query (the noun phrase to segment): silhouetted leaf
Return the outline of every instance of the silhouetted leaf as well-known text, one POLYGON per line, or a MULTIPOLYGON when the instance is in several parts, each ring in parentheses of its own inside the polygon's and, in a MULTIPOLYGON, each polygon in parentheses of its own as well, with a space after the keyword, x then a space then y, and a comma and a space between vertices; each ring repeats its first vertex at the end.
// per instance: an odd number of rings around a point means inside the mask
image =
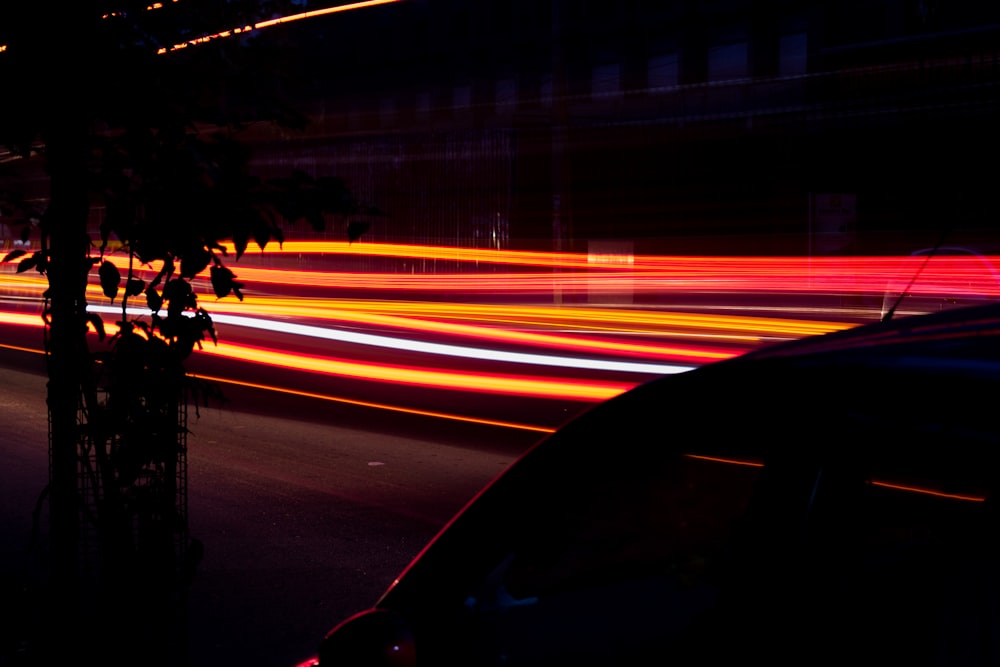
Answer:
POLYGON ((147 305, 152 312, 157 312, 162 308, 163 298, 154 287, 151 286, 145 290, 147 305))
POLYGON ((206 269, 211 261, 211 254, 204 248, 196 248, 184 256, 181 260, 181 278, 192 279, 206 269))
POLYGON ((271 231, 265 224, 256 225, 253 233, 254 239, 260 249, 264 249, 271 238, 271 231))
POLYGON ((17 265, 16 269, 16 273, 23 273, 31 269, 36 267, 37 263, 37 256, 33 256, 23 260, 17 265))
POLYGON ((105 201, 105 216, 100 229, 102 245, 106 245, 112 233, 121 238, 127 238, 129 230, 133 229, 136 221, 137 213, 134 203, 121 197, 108 197, 105 201))
POLYGON ((370 223, 366 221, 351 220, 347 226, 347 231, 349 243, 356 241, 370 228, 370 223))
POLYGON ((174 268, 173 260, 168 260, 164 262, 160 270, 152 280, 149 285, 150 288, 154 288, 158 287, 165 277, 169 277, 172 273, 174 268))
POLYGON ((23 249, 17 249, 12 251, 5 256, 2 261, 4 262, 8 262, 12 260, 23 256, 28 253, 23 249))
POLYGON ((249 242, 249 232, 241 226, 233 233, 233 242, 237 261, 242 257, 249 242))
POLYGON ((166 283, 163 290, 163 299, 168 303, 168 318, 175 318, 180 317, 185 310, 197 307, 197 298, 189 282, 182 278, 174 278, 166 283))
POLYGON ((95 330, 100 341, 104 341, 106 337, 106 332, 102 318, 97 314, 88 312, 86 318, 87 322, 91 324, 95 330))
POLYGON ((210 251, 214 251, 218 252, 224 256, 228 256, 228 251, 225 246, 214 240, 210 240, 206 242, 206 244, 210 251))
POLYGON ((110 261, 104 261, 99 268, 99 278, 103 293, 112 301, 114 300, 117 295, 121 281, 121 274, 117 267, 110 261))
POLYGON ((315 232, 325 232, 325 219, 320 211, 313 211, 306 215, 307 221, 315 232))
POLYGON ((106 216, 102 221, 99 227, 99 233, 101 241, 100 248, 102 255, 107 246, 112 232, 112 228, 106 216))
POLYGON ((217 265, 212 267, 210 271, 211 281, 215 295, 219 298, 223 298, 234 291, 242 302, 242 296, 238 291, 243 285, 234 281, 235 275, 231 270, 224 266, 217 265))
POLYGON ((126 297, 141 295, 145 289, 145 281, 135 278, 129 278, 126 283, 125 292, 126 297))

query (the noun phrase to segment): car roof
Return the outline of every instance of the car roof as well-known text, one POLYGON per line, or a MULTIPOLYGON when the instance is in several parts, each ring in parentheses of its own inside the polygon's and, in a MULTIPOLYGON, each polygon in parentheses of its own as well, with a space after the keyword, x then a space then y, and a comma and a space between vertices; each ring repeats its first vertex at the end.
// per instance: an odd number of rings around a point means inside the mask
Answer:
POLYGON ((800 339, 754 350, 732 360, 738 364, 770 359, 798 359, 814 364, 826 359, 828 363, 835 363, 836 357, 859 358, 874 355, 882 359, 894 359, 914 363, 920 357, 934 357, 953 360, 958 371, 961 358, 973 363, 966 371, 994 375, 998 369, 995 365, 1000 357, 1000 304, 991 303, 870 323, 857 327, 800 339))
POLYGON ((1000 476, 996 453, 1000 441, 996 404, 1000 382, 1000 305, 991 304, 902 318, 779 344, 689 371, 652 380, 591 409, 540 442, 524 459, 536 468, 571 473, 591 459, 611 475, 670 452, 764 462, 773 457, 790 457, 877 469, 880 474, 932 484, 991 489, 1000 476))

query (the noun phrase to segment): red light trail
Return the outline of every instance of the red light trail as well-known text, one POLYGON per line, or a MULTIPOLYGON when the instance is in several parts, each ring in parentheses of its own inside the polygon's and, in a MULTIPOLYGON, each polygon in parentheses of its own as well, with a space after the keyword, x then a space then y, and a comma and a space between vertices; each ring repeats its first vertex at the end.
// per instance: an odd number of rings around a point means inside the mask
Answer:
MULTIPOLYGON (((596 403, 651 377, 722 360, 764 344, 848 328, 877 317, 878 312, 850 313, 833 305, 819 307, 816 297, 867 292, 880 297, 923 268, 910 293, 1000 295, 1000 282, 994 277, 995 257, 942 256, 923 266, 924 257, 699 257, 630 255, 621 258, 593 257, 586 254, 528 252, 413 245, 292 241, 248 254, 234 266, 247 300, 218 300, 209 306, 222 340, 197 354, 295 372, 407 387, 596 403), (411 274, 344 269, 361 256, 406 259, 431 259, 451 267, 473 264, 483 272, 411 274), (659 299, 671 294, 708 299, 712 304, 678 309, 644 302, 646 295, 659 299), (778 294, 797 298, 779 317, 751 304, 778 294), (590 296, 625 292, 629 298, 605 304, 590 301, 590 296), (307 256, 313 271, 296 269, 300 256, 307 256), (555 301, 555 293, 580 296, 573 301, 555 301)), ((47 280, 32 271, 16 274, 16 259, 0 271, 1 323, 5 326, 42 326, 38 308, 47 280)), ((95 309, 119 314, 94 282, 87 297, 95 309)), ((198 291, 211 294, 207 275, 198 277, 198 291)), ((128 259, 114 252, 109 259, 124 269, 128 259)), ((144 301, 132 298, 129 305, 141 316, 144 301)), ((139 273, 148 279, 158 267, 149 266, 139 273)), ((274 391, 296 392, 299 388, 273 386, 274 391)))

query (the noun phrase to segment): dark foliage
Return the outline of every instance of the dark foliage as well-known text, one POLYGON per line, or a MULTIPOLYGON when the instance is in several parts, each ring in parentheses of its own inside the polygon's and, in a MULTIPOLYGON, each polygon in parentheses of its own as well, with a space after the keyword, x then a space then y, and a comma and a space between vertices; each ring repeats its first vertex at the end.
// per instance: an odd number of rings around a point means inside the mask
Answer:
MULTIPOLYGON (((52 488, 52 498, 94 495, 82 503, 96 509, 88 518, 98 533, 109 608, 117 606, 114 591, 129 591, 134 581, 153 581, 165 566, 180 570, 170 554, 178 527, 172 484, 185 422, 178 417, 188 402, 220 397, 218 387, 188 377, 183 364, 194 350, 217 338, 211 316, 198 299, 206 272, 214 298, 243 297, 243 286, 226 262, 239 260, 252 244, 261 249, 284 240, 284 228, 297 222, 322 231, 332 215, 344 220, 351 242, 367 228, 354 217, 365 214, 344 182, 332 176, 313 177, 299 171, 281 179, 262 180, 250 172, 250 153, 239 137, 252 123, 274 123, 291 129, 304 127, 305 120, 291 102, 295 79, 282 69, 281 38, 258 42, 252 35, 175 49, 202 36, 302 9, 282 0, 204 0, 170 3, 151 11, 147 2, 75 2, 2 3, 0 14, 0 82, 8 93, 0 109, 0 155, 9 163, 53 178, 49 207, 37 211, 5 171, 0 174, 0 220, 25 240, 38 235, 40 243, 8 253, 3 262, 18 261, 17 272, 35 271, 49 278, 44 314, 46 343, 51 361, 49 399, 52 424, 74 424, 80 404, 85 422, 80 429, 52 430, 53 462, 72 451, 85 471, 77 489, 52 488), (61 183, 85 184, 90 207, 104 210, 96 235, 78 239, 88 225, 68 198, 55 187, 57 173, 61 183), (85 306, 86 286, 93 276, 107 301, 122 308, 113 326, 85 306), (81 257, 72 258, 54 249, 79 246, 81 257), (63 387, 75 388, 75 396, 57 395, 63 387), (85 332, 97 332, 96 344, 85 332)), ((53 520, 53 544, 59 531, 75 530, 53 520)), ((109 627, 125 619, 95 621, 109 627)))

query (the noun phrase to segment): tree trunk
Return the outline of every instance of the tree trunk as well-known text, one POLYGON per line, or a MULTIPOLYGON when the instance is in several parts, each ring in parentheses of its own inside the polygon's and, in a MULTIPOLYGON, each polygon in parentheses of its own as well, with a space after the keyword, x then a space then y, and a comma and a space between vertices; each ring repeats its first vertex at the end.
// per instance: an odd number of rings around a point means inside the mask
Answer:
MULTIPOLYGON (((46 2, 36 9, 51 19, 47 24, 50 29, 36 54, 42 63, 57 61, 59 66, 52 66, 39 100, 42 138, 50 182, 50 202, 42 221, 44 241, 50 253, 48 266, 50 319, 47 334, 49 377, 47 398, 50 418, 50 496, 51 578, 54 617, 53 632, 73 640, 79 626, 80 579, 79 558, 80 520, 80 497, 78 491, 78 413, 82 385, 89 372, 85 314, 86 303, 89 199, 87 182, 89 114, 86 55, 88 26, 92 24, 95 8, 91 2, 63 3, 46 2)), ((79 642, 57 640, 62 656, 79 661, 79 642)))
POLYGON ((60 599, 56 602, 68 610, 75 609, 78 597, 80 500, 78 489, 78 416, 84 367, 89 364, 86 339, 85 306, 86 272, 82 261, 86 256, 85 234, 88 213, 85 162, 81 157, 82 139, 63 132, 64 136, 47 138, 46 143, 51 181, 51 201, 44 220, 49 236, 51 259, 49 270, 50 320, 48 335, 49 380, 47 397, 50 419, 50 518, 53 590, 60 599))

